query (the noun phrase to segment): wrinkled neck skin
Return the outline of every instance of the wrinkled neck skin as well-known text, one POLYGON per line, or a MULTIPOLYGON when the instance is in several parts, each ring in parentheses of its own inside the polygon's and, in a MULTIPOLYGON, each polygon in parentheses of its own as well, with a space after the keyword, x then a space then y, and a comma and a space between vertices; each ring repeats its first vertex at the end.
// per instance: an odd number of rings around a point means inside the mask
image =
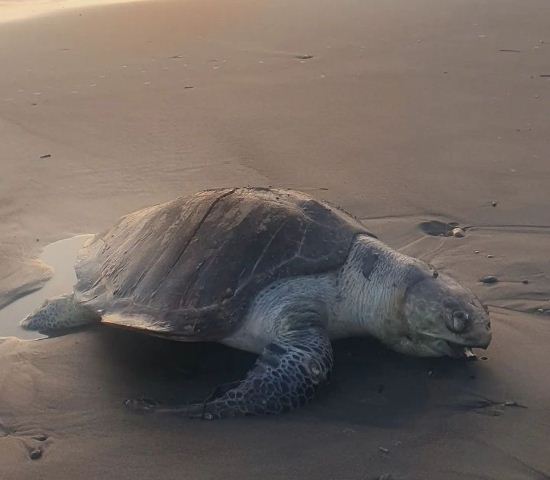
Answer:
POLYGON ((228 346, 258 353, 281 333, 297 326, 296 322, 303 304, 308 304, 311 310, 319 311, 319 321, 325 322, 331 339, 359 336, 373 336, 395 349, 396 342, 403 342, 408 332, 408 325, 403 315, 403 306, 406 290, 412 284, 410 275, 425 276, 430 275, 428 267, 419 261, 396 252, 378 240, 364 235, 359 235, 356 239, 344 266, 336 272, 313 276, 306 276, 280 280, 262 291, 254 301, 241 326, 237 331, 221 341, 228 346))
POLYGON ((353 245, 349 257, 340 272, 338 283, 339 300, 335 314, 330 320, 330 327, 333 339, 354 335, 372 335, 389 345, 402 339, 408 334, 409 326, 403 314, 403 305, 407 289, 412 283, 430 275, 429 269, 423 262, 395 251, 377 239, 363 235, 359 235, 353 245))

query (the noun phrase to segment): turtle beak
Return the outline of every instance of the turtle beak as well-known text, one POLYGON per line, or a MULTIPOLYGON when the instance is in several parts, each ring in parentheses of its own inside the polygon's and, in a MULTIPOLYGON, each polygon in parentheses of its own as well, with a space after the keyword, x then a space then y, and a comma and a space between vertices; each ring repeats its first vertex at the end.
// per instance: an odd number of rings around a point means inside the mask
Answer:
POLYGON ((468 336, 467 340, 470 347, 476 348, 487 349, 491 342, 492 338, 491 323, 488 315, 485 315, 475 323, 472 332, 468 336))
POLYGON ((446 340, 447 345, 451 356, 457 358, 462 358, 471 359, 475 358, 475 354, 472 352, 472 348, 487 349, 491 342, 492 338, 490 323, 488 316, 484 316, 476 321, 467 332, 457 336, 451 340, 446 340))
POLYGON ((469 335, 464 338, 464 342, 459 344, 453 344, 453 342, 448 342, 454 354, 458 353, 461 349, 462 353, 457 356, 465 356, 467 358, 474 358, 475 354, 472 352, 472 348, 478 348, 486 350, 490 344, 492 339, 492 334, 489 321, 488 323, 479 324, 469 335))
POLYGON ((487 330, 484 334, 481 339, 479 339, 476 343, 471 346, 475 348, 487 349, 491 342, 492 338, 492 334, 490 330, 487 330))

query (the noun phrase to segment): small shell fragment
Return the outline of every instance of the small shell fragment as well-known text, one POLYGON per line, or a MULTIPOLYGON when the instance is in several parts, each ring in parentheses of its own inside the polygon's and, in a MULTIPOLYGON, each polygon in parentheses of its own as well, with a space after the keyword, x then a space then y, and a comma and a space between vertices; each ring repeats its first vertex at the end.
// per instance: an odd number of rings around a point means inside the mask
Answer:
POLYGON ((29 457, 33 460, 37 460, 41 458, 42 456, 42 450, 37 448, 31 451, 30 450, 29 457))
POLYGON ((458 227, 455 227, 451 232, 452 236, 458 238, 462 238, 465 236, 465 232, 462 228, 458 227))

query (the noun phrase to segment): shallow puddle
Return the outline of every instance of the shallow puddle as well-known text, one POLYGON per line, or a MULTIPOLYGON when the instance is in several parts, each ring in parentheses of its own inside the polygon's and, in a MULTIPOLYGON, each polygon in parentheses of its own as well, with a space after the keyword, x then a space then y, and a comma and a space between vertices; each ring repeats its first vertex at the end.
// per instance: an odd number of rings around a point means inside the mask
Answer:
POLYGON ((22 297, 0 310, 0 337, 13 336, 25 339, 34 339, 45 337, 37 332, 23 330, 19 325, 20 321, 37 308, 41 306, 46 299, 72 292, 73 285, 77 282, 74 270, 74 264, 79 250, 87 239, 93 235, 79 235, 70 238, 58 241, 46 246, 39 258, 54 269, 54 275, 41 289, 22 297))

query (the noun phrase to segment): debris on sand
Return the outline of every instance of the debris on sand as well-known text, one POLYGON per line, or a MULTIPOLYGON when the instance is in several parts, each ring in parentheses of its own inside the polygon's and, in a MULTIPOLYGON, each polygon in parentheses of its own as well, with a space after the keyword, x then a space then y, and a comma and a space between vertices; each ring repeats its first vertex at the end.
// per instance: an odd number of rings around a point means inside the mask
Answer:
POLYGON ((460 227, 458 222, 443 222, 436 220, 429 221, 423 222, 418 225, 421 231, 428 235, 434 236, 449 237, 453 236, 458 238, 462 238, 466 235, 466 231, 468 227, 460 227))
POLYGON ((504 402, 504 406, 509 407, 527 408, 527 406, 521 404, 515 401, 511 400, 508 400, 504 402))
POLYGON ((483 277, 480 279, 480 282, 487 284, 494 284, 498 282, 499 281, 497 277, 492 275, 488 275, 483 277))
POLYGON ((486 398, 481 398, 465 402, 460 405, 459 408, 471 411, 478 414, 490 416, 499 416, 504 415, 507 407, 520 408, 528 409, 528 407, 513 400, 499 401, 486 398))
POLYGON ((383 454, 387 454, 389 453, 389 449, 385 448, 386 447, 379 446, 378 448, 380 452, 385 453, 383 454))
POLYGON ((41 155, 40 158, 41 159, 51 158, 53 156, 50 154, 43 154, 45 155, 41 155))
POLYGON ((42 450, 38 448, 39 449, 34 449, 29 452, 29 455, 30 459, 35 460, 40 459, 42 456, 42 450))
POLYGON ((462 238, 465 236, 465 232, 462 228, 458 227, 456 227, 451 231, 451 235, 454 237, 458 238, 462 238))
POLYGON ((295 58, 302 60, 306 60, 314 58, 314 56, 312 55, 306 54, 302 54, 304 55, 295 55, 295 58))
POLYGON ((501 49, 498 51, 502 52, 511 53, 521 53, 521 50, 511 49, 501 49))

